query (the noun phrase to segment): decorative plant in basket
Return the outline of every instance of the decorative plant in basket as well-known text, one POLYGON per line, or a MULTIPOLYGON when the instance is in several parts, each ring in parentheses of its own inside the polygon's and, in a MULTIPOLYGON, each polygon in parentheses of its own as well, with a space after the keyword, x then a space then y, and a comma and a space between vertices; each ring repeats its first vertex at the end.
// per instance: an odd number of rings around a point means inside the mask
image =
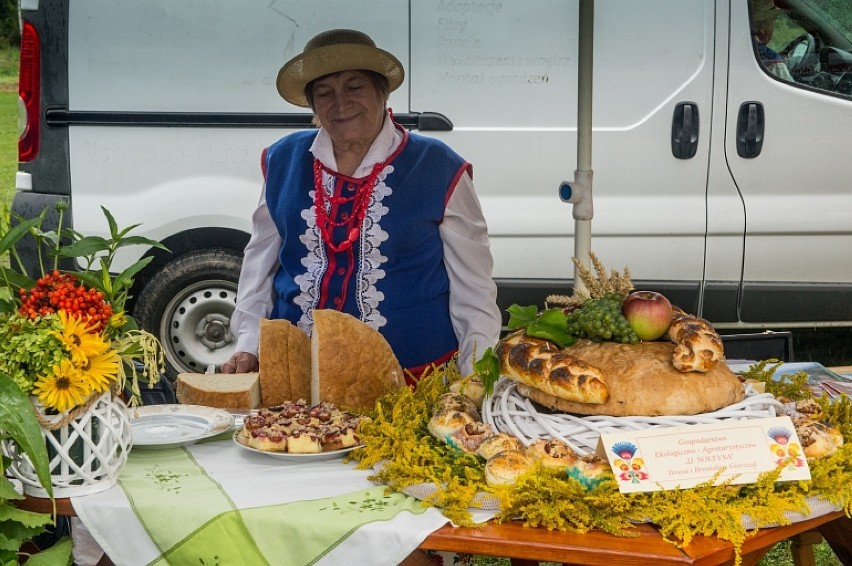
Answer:
MULTIPOLYGON (((27 511, 16 508, 12 502, 23 498, 3 472, 0 478, 0 559, 0 564, 18 564, 20 559, 26 555, 28 564, 45 566, 50 565, 64 566, 70 562, 72 544, 70 538, 65 537, 45 551, 32 556, 25 549, 25 544, 46 531, 53 520, 50 514, 27 511)), ((48 494, 52 494, 47 451, 36 416, 28 398, 8 375, 0 373, 0 440, 14 440, 29 457, 37 476, 45 487, 48 494)), ((9 461, 4 457, 0 467, 5 472, 9 461)))
MULTIPOLYGON (((143 259, 114 276, 110 270, 118 249, 130 245, 145 245, 165 249, 159 242, 127 234, 136 226, 120 229, 109 211, 103 208, 110 237, 85 236, 73 230, 41 231, 47 209, 34 219, 14 219, 5 211, 0 228, 0 254, 8 253, 10 267, 0 266, 0 285, 7 293, 0 301, 0 372, 7 374, 32 401, 47 445, 53 493, 62 497, 104 490, 113 484, 131 446, 129 415, 120 394, 127 391, 131 405, 139 402, 139 381, 155 382, 160 378, 165 360, 156 337, 139 328, 123 309, 135 276, 151 259, 143 259), (47 257, 40 256, 41 276, 34 280, 25 273, 16 246, 27 235, 34 237, 40 254, 47 249, 47 257), (58 269, 62 258, 74 258, 82 270, 69 272, 58 269)), ((25 491, 35 496, 47 496, 28 456, 15 441, 4 441, 4 452, 13 459, 9 471, 23 482, 25 491)), ((60 227, 65 206, 57 206, 60 227)))

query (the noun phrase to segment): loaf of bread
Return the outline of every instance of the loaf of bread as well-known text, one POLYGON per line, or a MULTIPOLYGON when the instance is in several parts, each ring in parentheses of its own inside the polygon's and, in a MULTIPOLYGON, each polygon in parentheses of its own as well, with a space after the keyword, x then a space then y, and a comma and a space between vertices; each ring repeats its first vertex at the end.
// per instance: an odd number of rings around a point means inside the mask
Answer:
POLYGON ((197 405, 228 409, 256 409, 261 403, 261 394, 258 373, 221 374, 180 373, 177 378, 176 395, 180 404, 197 405))
POLYGON ((318 309, 313 311, 314 326, 311 336, 311 403, 328 402, 356 411, 372 408, 376 401, 390 391, 405 385, 402 368, 386 339, 376 330, 352 315, 334 310, 318 309))
POLYGON ((674 368, 671 361, 675 345, 669 342, 657 341, 624 344, 609 342, 596 343, 588 340, 581 340, 564 351, 597 367, 607 376, 608 398, 603 404, 592 404, 567 400, 522 383, 518 384, 518 391, 533 400, 560 412, 588 415, 633 416, 690 415, 714 411, 742 400, 745 394, 744 386, 725 364, 718 364, 706 372, 683 372, 674 368))
POLYGON ((605 403, 609 397, 607 386, 603 373, 591 364, 558 348, 549 341, 528 336, 522 330, 505 338, 498 343, 496 352, 501 364, 501 373, 511 379, 530 386, 555 397, 580 403, 598 404, 605 403))
POLYGON ((310 398, 311 363, 310 339, 306 333, 286 320, 282 319, 271 320, 261 319, 260 326, 258 359, 262 405, 267 407, 281 404, 286 401, 310 398))

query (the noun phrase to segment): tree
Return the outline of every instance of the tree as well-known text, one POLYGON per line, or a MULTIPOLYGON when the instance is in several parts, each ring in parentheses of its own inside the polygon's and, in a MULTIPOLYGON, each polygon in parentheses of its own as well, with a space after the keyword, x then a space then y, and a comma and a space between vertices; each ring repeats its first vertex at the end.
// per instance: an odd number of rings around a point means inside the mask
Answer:
POLYGON ((6 47, 20 44, 20 27, 18 15, 18 5, 17 0, 0 0, 0 47, 6 47))

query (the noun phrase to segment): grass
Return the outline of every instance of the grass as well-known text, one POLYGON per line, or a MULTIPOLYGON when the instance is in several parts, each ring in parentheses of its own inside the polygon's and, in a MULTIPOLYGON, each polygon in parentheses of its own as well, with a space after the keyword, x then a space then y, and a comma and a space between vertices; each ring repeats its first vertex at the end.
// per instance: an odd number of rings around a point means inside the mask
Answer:
POLYGON ((17 160, 17 102, 18 98, 16 92, 0 91, 0 198, 2 203, 11 203, 15 190, 15 177, 18 165, 17 160))
MULTIPOLYGON (((17 170, 17 88, 18 53, 17 48, 0 50, 0 203, 11 203, 15 189, 15 174, 17 170)), ((841 365, 852 364, 852 329, 837 329, 827 341, 822 332, 812 332, 794 333, 794 350, 798 360, 814 359, 828 365, 841 365)), ((787 541, 775 545, 758 566, 787 566, 793 564, 787 541)), ((816 566, 835 566, 841 564, 825 542, 815 546, 816 566)), ((505 558, 475 557, 474 566, 509 566, 509 560, 505 558)))
POLYGON ((15 174, 17 170, 17 104, 18 48, 14 47, 0 50, 0 203, 11 203, 15 189, 15 174))

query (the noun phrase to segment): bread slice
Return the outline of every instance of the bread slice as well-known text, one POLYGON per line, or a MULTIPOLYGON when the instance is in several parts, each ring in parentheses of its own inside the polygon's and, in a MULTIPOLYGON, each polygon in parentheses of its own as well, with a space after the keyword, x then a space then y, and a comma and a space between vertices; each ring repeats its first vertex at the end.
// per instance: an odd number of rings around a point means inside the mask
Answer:
POLYGON ((227 409, 253 409, 258 407, 261 401, 261 394, 258 373, 224 374, 180 373, 177 378, 176 397, 181 404, 199 405, 227 409))
POLYGON ((313 311, 314 325, 311 337, 311 403, 328 402, 354 410, 372 408, 376 400, 391 390, 405 385, 402 369, 390 346, 380 333, 354 316, 334 310, 318 309, 313 311))
POLYGON ((259 363, 259 374, 261 394, 261 404, 266 407, 277 405, 289 400, 310 399, 310 339, 306 333, 286 320, 280 319, 273 320, 263 319, 260 322, 259 349, 258 355, 259 363))

